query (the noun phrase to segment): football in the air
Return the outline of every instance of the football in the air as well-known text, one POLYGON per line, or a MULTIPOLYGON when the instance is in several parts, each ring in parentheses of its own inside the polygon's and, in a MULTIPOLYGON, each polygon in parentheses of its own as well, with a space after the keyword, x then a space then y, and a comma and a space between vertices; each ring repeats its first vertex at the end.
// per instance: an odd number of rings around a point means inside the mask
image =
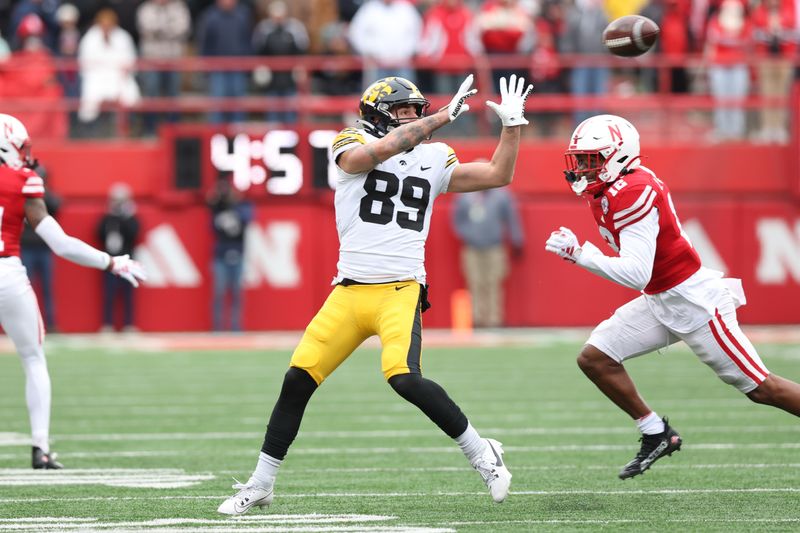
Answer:
POLYGON ((610 52, 618 56, 627 57, 633 57, 638 56, 646 52, 656 43, 660 30, 657 24, 649 18, 638 15, 629 15, 618 18, 608 24, 602 35, 603 42, 610 52))

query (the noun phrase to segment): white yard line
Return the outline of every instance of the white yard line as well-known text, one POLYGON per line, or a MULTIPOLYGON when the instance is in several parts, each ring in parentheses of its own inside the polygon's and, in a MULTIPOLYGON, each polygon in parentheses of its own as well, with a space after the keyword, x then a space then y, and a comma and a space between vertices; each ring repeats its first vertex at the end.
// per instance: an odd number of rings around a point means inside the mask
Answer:
MULTIPOLYGON (((333 448, 295 447, 292 451, 292 455, 362 455, 416 453, 420 454, 443 453, 461 453, 456 446, 441 447, 365 447, 333 448)), ((565 453, 578 452, 587 453, 592 452, 597 453, 613 451, 629 451, 635 448, 635 443, 614 445, 598 444, 594 445, 566 444, 542 446, 503 446, 506 451, 517 453, 565 453)), ((683 449, 695 451, 722 450, 791 450, 800 449, 800 442, 772 443, 714 443, 684 444, 683 449)), ((133 457, 162 457, 187 455, 185 450, 154 450, 152 451, 110 451, 62 453, 62 457, 89 458, 133 457)), ((216 456, 239 456, 245 454, 257 454, 257 449, 233 448, 232 449, 208 451, 216 456)), ((0 460, 13 460, 23 457, 29 457, 29 453, 0 453, 0 460)))
MULTIPOLYGON (((600 525, 607 524, 619 524, 652 523, 653 520, 645 519, 529 519, 527 520, 479 521, 468 521, 446 522, 441 525, 454 526, 453 527, 478 525, 501 526, 507 524, 528 524, 532 525, 561 524, 568 524, 585 525, 596 524, 600 525)), ((800 523, 800 518, 746 518, 742 519, 710 518, 701 517, 696 519, 688 518, 663 519, 663 522, 672 523, 688 523, 693 524, 716 523, 734 523, 773 524, 800 523)))
MULTIPOLYGON (((576 495, 621 496, 639 495, 650 496, 689 494, 717 494, 800 493, 800 487, 754 487, 737 489, 703 488, 684 488, 613 490, 564 490, 530 491, 511 491, 511 496, 561 496, 576 495)), ((485 491, 432 491, 430 492, 343 492, 281 493, 276 497, 290 499, 327 498, 416 498, 485 496, 485 491)), ((6 504, 17 503, 39 503, 53 501, 63 502, 116 501, 184 500, 223 500, 231 495, 227 493, 218 495, 195 495, 177 496, 173 495, 153 496, 104 496, 65 497, 0 498, 0 503, 6 504)))
POLYGON ((172 488, 184 488, 215 479, 215 475, 208 473, 196 473, 188 474, 179 469, 110 469, 106 470, 96 469, 67 469, 60 471, 35 471, 20 469, 0 469, 0 487, 9 486, 55 486, 100 485, 118 487, 165 489, 172 488))
MULTIPOLYGON (((263 431, 251 432, 213 432, 133 433, 54 434, 53 439, 57 442, 98 442, 121 441, 187 441, 210 440, 250 440, 263 438, 263 431)), ((486 435, 501 436, 548 436, 571 435, 637 435, 634 427, 612 427, 592 428, 572 426, 568 427, 547 428, 533 427, 511 428, 498 427, 492 428, 482 428, 481 432, 486 435)), ((435 431, 430 429, 419 430, 359 430, 337 431, 302 431, 300 437, 305 438, 338 439, 387 439, 429 437, 436 435, 435 431)), ((717 426, 692 427, 691 434, 718 434, 722 433, 753 434, 799 433, 800 425, 794 424, 781 425, 717 426)), ((16 446, 29 444, 30 436, 19 433, 0 433, 0 446, 16 446)))
POLYGON ((131 531, 187 532, 204 531, 216 532, 241 531, 329 532, 381 532, 404 533, 420 532, 429 533, 445 533, 454 532, 452 528, 393 525, 386 524, 397 520, 397 516, 344 514, 339 515, 309 514, 305 515, 267 514, 237 517, 233 519, 222 518, 218 519, 174 518, 137 521, 102 521, 97 518, 44 517, 38 518, 0 519, 0 531, 112 531, 116 532, 131 531))

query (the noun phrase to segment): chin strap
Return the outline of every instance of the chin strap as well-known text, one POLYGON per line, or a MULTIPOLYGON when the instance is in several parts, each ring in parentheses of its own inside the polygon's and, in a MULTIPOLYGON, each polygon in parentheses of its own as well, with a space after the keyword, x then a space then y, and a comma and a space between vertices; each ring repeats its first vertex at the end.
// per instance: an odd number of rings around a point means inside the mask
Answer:
POLYGON ((362 119, 356 119, 356 123, 361 126, 369 133, 374 136, 378 138, 382 138, 388 131, 384 132, 377 128, 377 126, 370 122, 366 120, 362 119))

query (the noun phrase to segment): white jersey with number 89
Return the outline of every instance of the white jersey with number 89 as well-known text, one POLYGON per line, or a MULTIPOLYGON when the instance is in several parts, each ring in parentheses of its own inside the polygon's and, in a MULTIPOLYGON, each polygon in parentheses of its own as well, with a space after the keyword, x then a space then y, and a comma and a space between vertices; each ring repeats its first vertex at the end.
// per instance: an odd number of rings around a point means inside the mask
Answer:
MULTIPOLYGON (((435 198, 446 191, 452 172, 459 162, 454 151, 444 143, 419 144, 411 150, 394 156, 367 172, 359 174, 349 174, 337 166, 337 177, 335 197, 336 224, 340 243, 337 282, 347 278, 366 283, 378 283, 399 280, 415 280, 424 284, 426 275, 424 266, 425 244, 429 231, 431 214, 435 198)), ((377 140, 362 129, 346 128, 339 133, 333 141, 332 156, 335 160, 346 151, 377 140)))

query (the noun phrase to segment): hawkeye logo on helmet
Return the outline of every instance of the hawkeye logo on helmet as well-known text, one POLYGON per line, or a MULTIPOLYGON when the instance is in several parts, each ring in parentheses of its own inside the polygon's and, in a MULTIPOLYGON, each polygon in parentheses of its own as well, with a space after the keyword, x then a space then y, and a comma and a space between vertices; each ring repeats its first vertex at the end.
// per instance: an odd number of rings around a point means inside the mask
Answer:
POLYGON ((367 91, 364 98, 365 102, 374 103, 381 97, 389 96, 392 92, 390 85, 384 81, 380 81, 372 85, 367 91))

